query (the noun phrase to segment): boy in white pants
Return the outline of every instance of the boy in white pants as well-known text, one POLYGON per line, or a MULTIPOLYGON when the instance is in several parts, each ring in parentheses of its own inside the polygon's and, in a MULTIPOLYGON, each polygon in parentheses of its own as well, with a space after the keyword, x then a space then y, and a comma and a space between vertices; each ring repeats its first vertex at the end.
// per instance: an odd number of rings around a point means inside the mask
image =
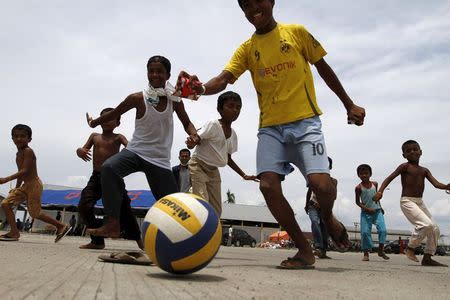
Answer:
POLYGON ((425 178, 435 187, 439 189, 450 189, 450 183, 446 185, 441 183, 434 178, 429 170, 419 165, 419 160, 422 154, 422 151, 419 144, 413 140, 409 140, 402 144, 403 157, 409 161, 402 164, 390 175, 384 180, 379 190, 374 197, 374 201, 378 201, 382 198, 383 192, 390 182, 399 175, 401 175, 402 189, 401 201, 400 202, 402 211, 406 217, 415 227, 409 242, 406 252, 406 256, 410 259, 417 262, 419 261, 415 255, 414 249, 419 246, 424 238, 427 238, 426 247, 424 255, 421 264, 424 266, 434 266, 449 267, 434 260, 430 257, 435 254, 440 234, 440 230, 422 200, 425 182, 425 178))

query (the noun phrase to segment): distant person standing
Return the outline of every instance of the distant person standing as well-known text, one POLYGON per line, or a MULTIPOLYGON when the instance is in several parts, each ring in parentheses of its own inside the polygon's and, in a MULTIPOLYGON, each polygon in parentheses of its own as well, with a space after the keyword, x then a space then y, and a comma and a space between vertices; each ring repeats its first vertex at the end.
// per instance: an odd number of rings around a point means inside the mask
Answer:
POLYGON ((363 261, 369 261, 369 254, 372 250, 373 246, 372 239, 372 225, 376 225, 379 241, 378 256, 388 261, 389 257, 384 253, 384 245, 386 241, 386 236, 387 234, 384 217, 384 211, 379 201, 373 201, 373 197, 377 191, 378 183, 370 180, 372 174, 372 170, 370 166, 366 164, 362 164, 357 167, 357 174, 361 181, 355 188, 355 197, 356 205, 361 208, 360 216, 362 249, 364 253, 363 261))
POLYGON ((29 232, 31 228, 31 223, 29 219, 30 218, 27 218, 24 224, 24 230, 25 232, 29 232))
POLYGON ((62 212, 58 211, 56 216, 56 220, 59 221, 61 221, 62 215, 61 217, 61 213, 62 212))
POLYGON ((404 254, 404 243, 402 239, 401 238, 400 236, 399 239, 399 254, 404 254))
POLYGON ((73 214, 70 220, 69 219, 69 223, 72 229, 71 231, 71 235, 75 235, 76 226, 77 222, 75 215, 73 214))
POLYGON ((232 245, 233 229, 232 225, 231 224, 228 230, 228 235, 227 246, 231 246, 232 245))
POLYGON ((191 157, 191 153, 189 149, 184 148, 179 151, 179 158, 180 164, 176 166, 173 167, 172 170, 176 182, 180 192, 187 193, 188 193, 191 188, 191 179, 189 170, 188 163, 191 157))
POLYGON ((17 228, 19 231, 23 231, 23 222, 18 218, 17 217, 16 222, 17 228))

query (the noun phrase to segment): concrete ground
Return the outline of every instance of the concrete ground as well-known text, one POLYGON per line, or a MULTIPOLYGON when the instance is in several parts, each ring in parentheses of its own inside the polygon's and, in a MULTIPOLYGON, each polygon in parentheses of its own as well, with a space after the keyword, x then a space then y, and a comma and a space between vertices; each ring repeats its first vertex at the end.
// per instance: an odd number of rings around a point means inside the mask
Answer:
MULTIPOLYGON (((422 267, 418 264, 407 260, 403 255, 391 255, 390 261, 385 261, 372 254, 370 262, 361 262, 362 253, 341 253, 330 252, 331 260, 317 260, 315 270, 280 270, 275 267, 284 259, 294 254, 295 250, 282 250, 251 248, 222 247, 214 260, 205 268, 196 273, 185 276, 176 276, 169 274, 154 266, 121 265, 101 262, 96 259, 98 255, 120 250, 137 250, 134 242, 119 240, 107 240, 107 248, 103 250, 79 250, 78 245, 88 243, 88 239, 79 237, 67 237, 57 244, 53 242, 54 236, 31 234, 23 234, 19 242, 0 242, 0 299, 179 299, 357 299, 450 299, 450 268, 422 267)), ((450 264, 450 257, 435 257, 440 262, 450 264)))

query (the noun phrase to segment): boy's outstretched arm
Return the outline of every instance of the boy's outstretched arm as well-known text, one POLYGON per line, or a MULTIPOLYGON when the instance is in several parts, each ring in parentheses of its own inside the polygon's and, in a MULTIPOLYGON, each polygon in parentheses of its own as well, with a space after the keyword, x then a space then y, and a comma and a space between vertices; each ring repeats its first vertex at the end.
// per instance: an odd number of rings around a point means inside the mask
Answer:
POLYGON ((402 164, 391 174, 383 181, 379 189, 373 198, 374 201, 378 201, 382 198, 383 194, 383 193, 386 188, 390 183, 390 182, 403 172, 407 166, 407 163, 403 163, 405 164, 402 164))
MULTIPOLYGON (((226 88, 228 84, 234 83, 236 79, 234 77, 231 72, 223 70, 219 75, 209 80, 206 84, 200 85, 191 85, 191 87, 197 94, 202 95, 212 95, 218 93, 222 91, 226 88)), ((195 75, 191 75, 184 71, 181 71, 178 77, 176 88, 178 91, 181 87, 181 80, 184 76, 184 78, 189 78, 190 82, 199 82, 199 78, 195 75)))
POLYGON ((121 134, 120 134, 119 135, 121 146, 122 144, 125 148, 127 146, 128 142, 127 138, 123 135, 121 134))
POLYGON ((89 136, 89 137, 85 145, 77 149, 76 152, 77 156, 81 158, 83 161, 87 162, 91 160, 91 154, 90 149, 91 149, 93 145, 93 142, 94 136, 97 134, 93 133, 89 136))
POLYGON ((347 117, 349 123, 353 123, 359 126, 363 125, 365 116, 365 112, 364 108, 357 106, 351 99, 346 92, 344 88, 340 82, 337 76, 330 66, 326 62, 323 58, 314 64, 319 74, 323 79, 329 88, 336 94, 343 104, 347 111, 347 117))
MULTIPOLYGON (((99 125, 103 124, 105 122, 119 118, 123 114, 132 109, 135 108, 139 110, 139 104, 143 101, 141 93, 136 93, 128 96, 115 108, 112 110, 107 112, 95 119, 91 118, 87 112, 86 117, 88 125, 92 128, 94 128, 99 125)), ((136 114, 139 115, 139 112, 136 114)))
POLYGON ((446 185, 440 182, 433 177, 431 173, 427 168, 426 170, 426 177, 427 179, 435 188, 440 189, 450 190, 450 183, 446 185))
POLYGON ((236 163, 235 163, 230 154, 228 154, 228 166, 229 166, 238 174, 245 180, 252 180, 256 182, 260 182, 259 181, 256 176, 252 175, 246 175, 236 163))
POLYGON ((33 168, 34 160, 34 153, 32 149, 28 148, 27 148, 23 150, 24 156, 23 162, 18 172, 7 177, 1 178, 0 179, 0 184, 3 184, 13 180, 17 179, 18 183, 17 181, 16 187, 20 187, 19 183, 22 183, 22 177, 29 173, 32 168, 33 168))
POLYGON ((199 137, 196 129, 192 122, 191 122, 189 117, 185 109, 183 102, 173 102, 173 106, 176 113, 185 130, 185 131, 189 136, 189 137, 194 143, 198 143, 199 141, 199 137))

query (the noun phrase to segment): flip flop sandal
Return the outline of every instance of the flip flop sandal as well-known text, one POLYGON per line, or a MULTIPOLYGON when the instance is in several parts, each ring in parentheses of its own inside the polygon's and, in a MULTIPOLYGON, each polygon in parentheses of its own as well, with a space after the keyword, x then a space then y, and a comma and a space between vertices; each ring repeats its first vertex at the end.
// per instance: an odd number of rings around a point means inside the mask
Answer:
POLYGON ((11 237, 6 234, 0 236, 0 241, 17 241, 20 239, 16 237, 11 237))
POLYGON ((315 267, 314 265, 310 265, 306 263, 306 262, 303 258, 295 257, 288 257, 288 259, 281 262, 281 264, 276 268, 281 269, 298 270, 302 270, 314 269, 315 267), (301 265, 295 264, 297 263, 301 263, 301 265))
POLYGON ((64 230, 61 233, 57 234, 56 238, 55 239, 55 243, 59 242, 62 238, 66 236, 71 229, 73 227, 69 226, 66 226, 64 230))
POLYGON ((144 265, 151 265, 153 264, 143 253, 139 252, 114 252, 108 255, 101 255, 97 258, 103 262, 118 263, 123 264, 144 265))

